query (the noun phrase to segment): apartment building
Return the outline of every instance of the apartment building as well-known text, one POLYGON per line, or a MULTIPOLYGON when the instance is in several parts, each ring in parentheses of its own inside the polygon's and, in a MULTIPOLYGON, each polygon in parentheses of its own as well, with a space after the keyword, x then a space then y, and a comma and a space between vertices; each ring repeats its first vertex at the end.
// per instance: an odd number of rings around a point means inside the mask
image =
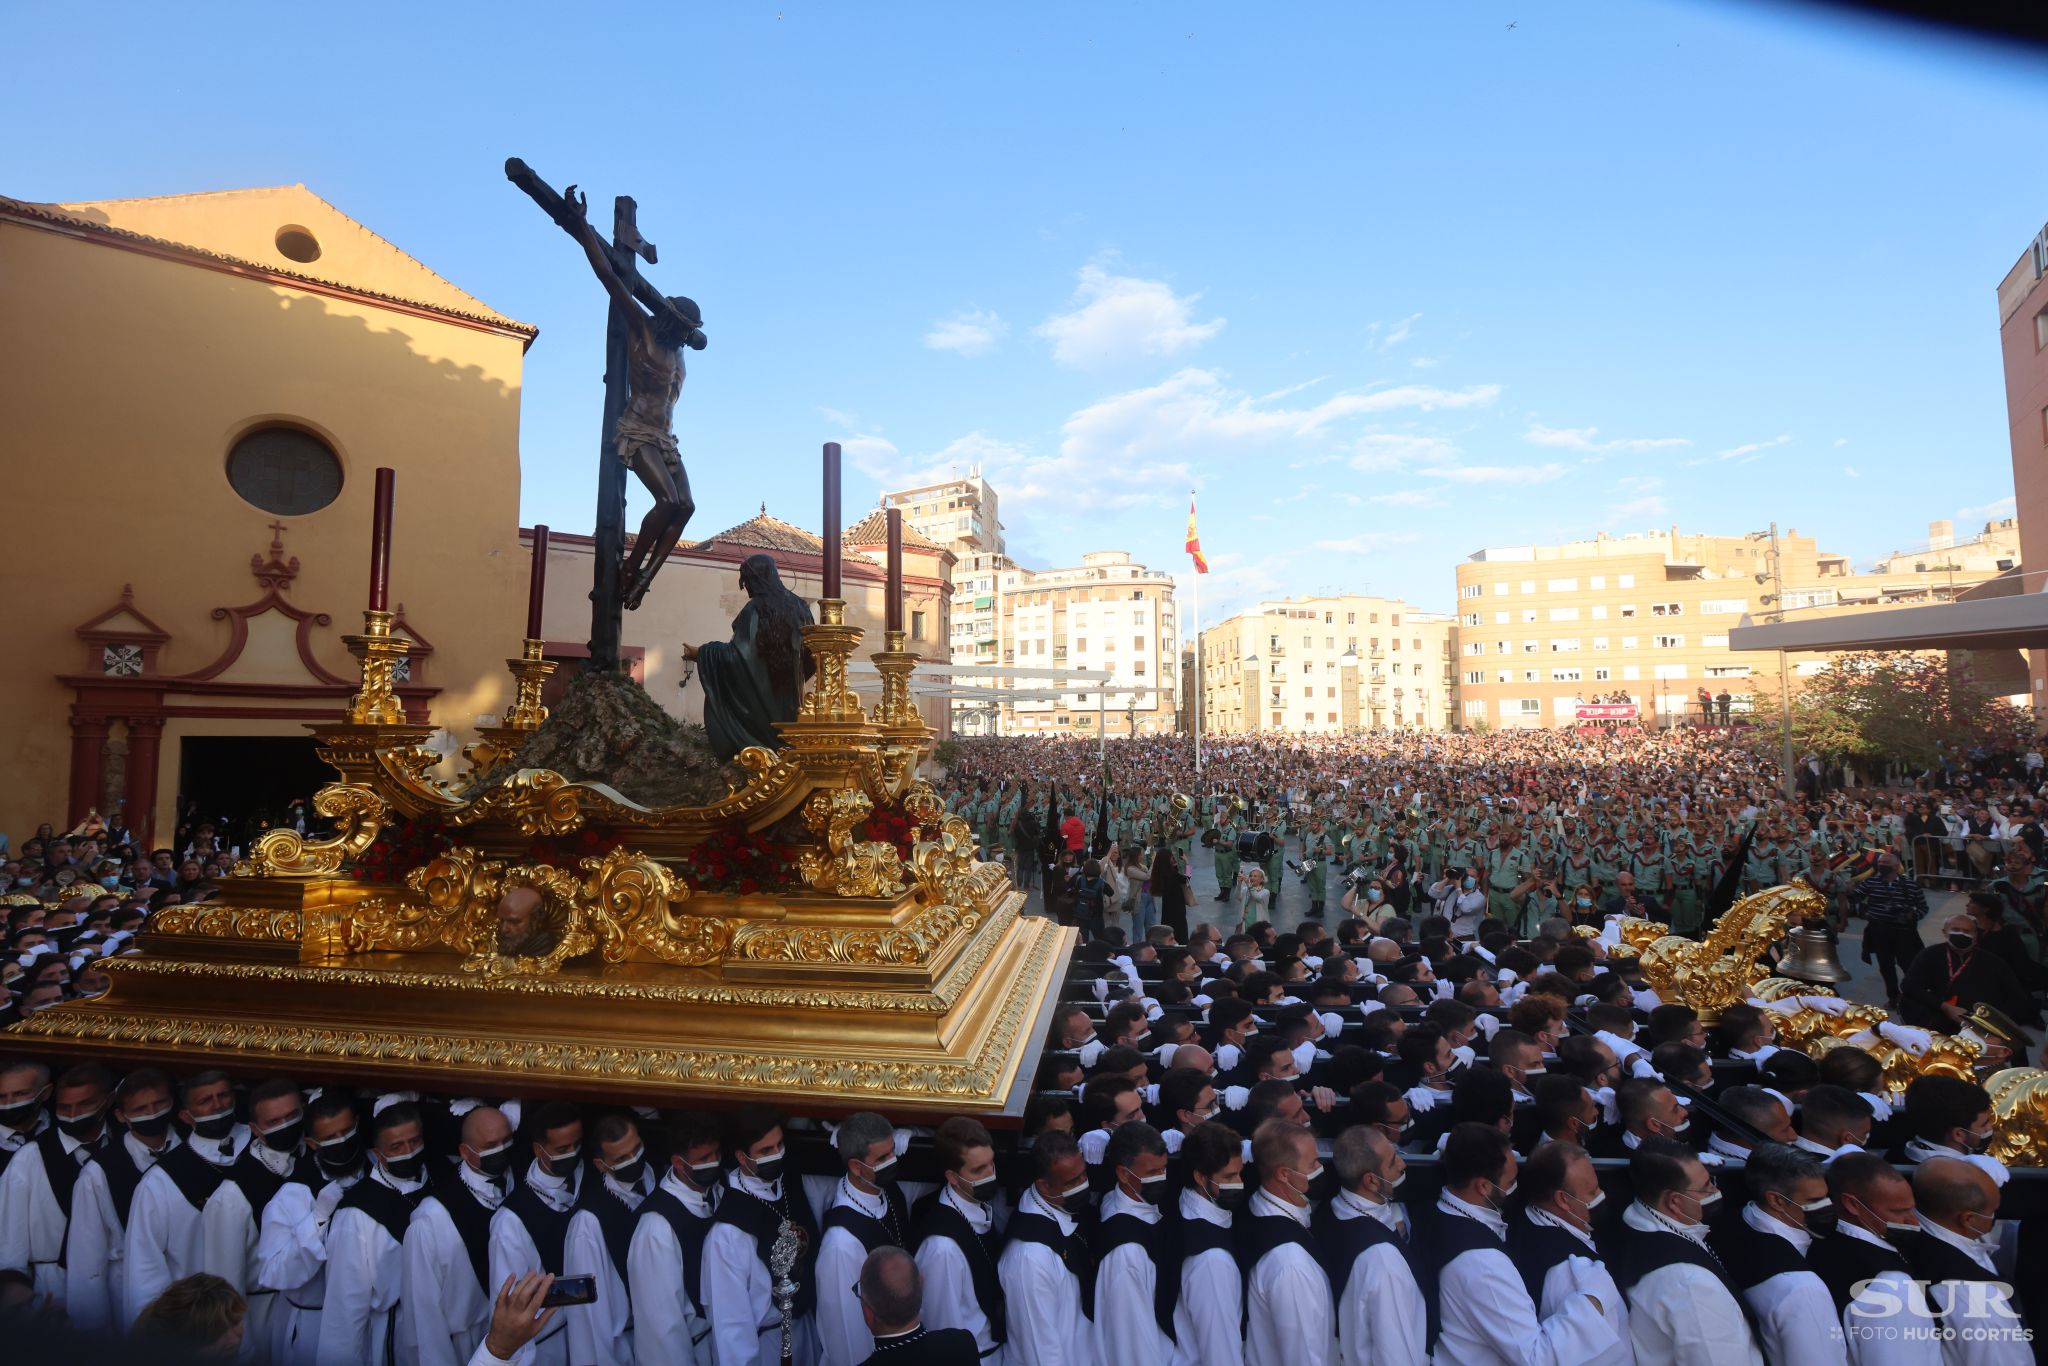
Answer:
MULTIPOLYGON (((2017 516, 2022 535, 2023 592, 2038 592, 2048 585, 2048 227, 2043 228, 2006 274, 1997 289, 2002 357, 2010 432, 2010 443, 2017 516)), ((2031 692, 2039 715, 2048 683, 2048 651, 2032 650, 2030 654, 2031 692)))
MULTIPOLYGON (((994 590, 999 663, 1020 668, 1106 670, 1115 676, 1099 693, 1085 684, 1055 698, 1001 703, 1000 724, 1004 733, 1167 734, 1176 729, 1178 634, 1175 585, 1171 575, 1136 563, 1126 551, 1102 551, 1085 554, 1080 566, 1033 571, 1012 564, 956 575, 956 585, 965 579, 978 602, 984 576, 994 590)), ((981 720, 957 716, 968 733, 982 733, 994 710, 983 707, 981 720)), ((1004 681, 1017 689, 1045 691, 1048 685, 1028 679, 1004 681)), ((985 655, 979 637, 970 642, 977 660, 985 655)), ((955 658, 959 658, 961 641, 955 634, 955 658)))
POLYGON ((966 478, 881 494, 881 506, 902 508, 906 525, 963 559, 977 552, 1001 556, 1005 548, 996 493, 983 477, 979 466, 974 466, 966 478))
MULTIPOLYGON (((1729 692, 1740 710, 1760 683, 1775 692, 1775 659, 1730 651, 1728 632, 1746 616, 1786 612, 1787 620, 1950 600, 2001 572, 2001 554, 1959 554, 1953 546, 1888 556, 1882 572, 1854 573, 1846 557, 1820 550, 1812 538, 1792 531, 1731 536, 1684 534, 1675 529, 1610 536, 1552 546, 1495 547, 1476 552, 1457 567, 1458 611, 1454 638, 1459 726, 1544 727, 1573 723, 1580 705, 1617 697, 1656 724, 1670 725, 1697 713, 1697 691, 1729 692)), ((1826 655, 1798 655, 1787 660, 1792 679, 1824 669, 1826 655)), ((1992 523, 1977 543, 2008 544, 2012 530, 1992 523)), ((1940 539, 1945 524, 1935 523, 1930 539, 1940 539)))
POLYGON ((1215 735, 1274 733, 1336 735, 1375 729, 1444 729, 1452 723, 1454 686, 1453 619, 1448 615, 1420 610, 1401 600, 1355 595, 1297 597, 1265 602, 1201 631, 1200 674, 1203 732, 1215 735))

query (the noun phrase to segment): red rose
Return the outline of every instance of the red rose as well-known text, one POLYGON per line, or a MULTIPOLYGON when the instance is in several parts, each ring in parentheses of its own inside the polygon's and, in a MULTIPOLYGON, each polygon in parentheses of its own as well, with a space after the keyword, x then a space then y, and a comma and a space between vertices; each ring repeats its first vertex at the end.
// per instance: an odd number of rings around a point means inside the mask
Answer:
POLYGON ((756 880, 750 877, 740 879, 739 890, 742 894, 751 895, 759 891, 759 885, 756 880))

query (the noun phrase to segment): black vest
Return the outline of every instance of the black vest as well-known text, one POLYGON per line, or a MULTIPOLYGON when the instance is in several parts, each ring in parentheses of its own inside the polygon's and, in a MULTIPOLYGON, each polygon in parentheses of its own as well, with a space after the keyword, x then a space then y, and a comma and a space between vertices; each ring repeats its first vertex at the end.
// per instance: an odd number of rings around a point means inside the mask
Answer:
POLYGON ((1623 1222, 1615 1230, 1615 1255, 1609 1266, 1621 1290, 1626 1294, 1646 1276, 1653 1272, 1675 1264, 1688 1264, 1710 1272, 1724 1288, 1746 1319, 1752 1318, 1752 1311, 1733 1278, 1712 1251, 1678 1234, 1661 1231, 1644 1232, 1623 1222))
POLYGON ((997 1268, 1002 1245, 1002 1235, 992 1226, 987 1234, 977 1233, 962 1214, 942 1199, 935 1196, 921 1202, 914 1234, 915 1247, 921 1250, 926 1241, 934 1237, 948 1238, 956 1244, 969 1269, 975 1301, 987 1319, 994 1342, 1000 1345, 1006 1341, 1006 1303, 997 1268))
MULTIPOLYGON (((68 1224, 75 1187, 81 1166, 75 1154, 64 1150, 59 1130, 53 1125, 34 1140, 34 1145, 40 1149, 47 1183, 68 1224)), ((97 1148, 87 1146, 88 1160, 107 1149, 109 1131, 104 1132, 97 1148)))
POLYGON ((348 1189, 340 1201, 339 1209, 359 1209, 384 1229, 394 1242, 402 1244, 414 1209, 426 1193, 426 1186, 414 1193, 403 1193, 369 1176, 365 1176, 348 1189))
POLYGON ((1153 1310, 1157 1324, 1170 1340, 1174 1338, 1173 1317, 1179 1298, 1177 1263, 1168 1267, 1165 1251, 1177 1237, 1180 1221, 1162 1210, 1162 1219, 1152 1224, 1134 1214, 1122 1213, 1101 1221, 1097 1226, 1092 1250, 1098 1274, 1102 1262, 1116 1249, 1131 1243, 1139 1244, 1153 1265, 1155 1278, 1153 1310))
POLYGON ((638 1219, 659 1216, 667 1222, 679 1246, 683 1269, 685 1291, 695 1311, 702 1317, 704 1312, 701 1284, 702 1250, 705 1237, 714 1221, 711 1217, 697 1217, 672 1193, 659 1185, 639 1208, 638 1219))
POLYGON ((1365 1215, 1348 1218, 1336 1217, 1333 1202, 1317 1208, 1311 1220, 1319 1261, 1331 1283, 1333 1304, 1342 1299, 1357 1258, 1371 1247, 1390 1243, 1412 1267, 1412 1252, 1394 1231, 1377 1218, 1365 1215))
POLYGON ((1241 1272, 1248 1277, 1267 1253, 1287 1244, 1299 1246, 1313 1258, 1317 1257, 1318 1249, 1309 1229, 1290 1216, 1278 1215, 1241 1214, 1233 1220, 1237 1232, 1236 1252, 1241 1272))
POLYGON ((251 1221, 259 1230, 266 1206, 287 1183, 295 1182, 317 1190, 318 1177, 313 1158, 302 1151, 295 1158, 287 1175, 279 1176, 263 1163, 256 1153, 260 1138, 254 1140, 225 1172, 225 1178, 239 1188, 249 1208, 251 1221))
MULTIPOLYGON (((1822 1278, 1834 1300, 1838 1315, 1845 1311, 1854 1298, 1853 1287, 1859 1283, 1889 1273, 1911 1277, 1913 1273, 1904 1254, 1839 1231, 1830 1237, 1816 1240, 1808 1252, 1808 1264, 1822 1278)), ((1909 1239, 1909 1245, 1919 1240, 1909 1239)))
POLYGON ((1075 1277, 1080 1291, 1084 1315, 1093 1320, 1094 1265, 1085 1223, 1078 1220, 1071 1236, 1062 1234, 1057 1222, 1050 1216, 1027 1210, 1019 1210, 1010 1220, 1005 1235, 1008 1241, 1033 1243, 1049 1248, 1058 1255, 1069 1274, 1075 1277))
POLYGON ((215 1189, 227 1179, 227 1169, 219 1167, 200 1155, 188 1142, 164 1155, 157 1164, 176 1186, 182 1196, 195 1211, 201 1211, 215 1189))
POLYGON ((632 1234, 638 1220, 639 1207, 629 1207, 610 1190, 600 1175, 593 1173, 592 1179, 585 1180, 577 1207, 590 1213, 598 1223, 604 1245, 618 1279, 622 1284, 628 1282, 627 1262, 632 1234))
POLYGON ((783 1196, 774 1205, 736 1186, 729 1185, 713 1217, 714 1224, 727 1224, 742 1230, 755 1241, 757 1254, 765 1268, 772 1267, 771 1254, 781 1222, 786 1218, 799 1229, 803 1245, 797 1260, 789 1274, 798 1286, 792 1313, 799 1318, 813 1313, 817 1294, 815 1263, 820 1234, 807 1200, 799 1190, 792 1192, 791 1186, 799 1179, 793 1175, 783 1177, 783 1196))
POLYGON ((1543 1286, 1549 1271, 1573 1255, 1599 1260, 1599 1255, 1568 1230, 1545 1224, 1538 1224, 1524 1215, 1511 1221, 1506 1250, 1524 1284, 1540 1319, 1542 1315, 1543 1286))
MULTIPOLYGON (((1992 1326, 2003 1328, 2024 1328, 2028 1326, 2019 1297, 2009 1291, 2011 1284, 1995 1272, 1987 1272, 1964 1252, 1939 1238, 1923 1233, 1914 1243, 1908 1256, 1913 1276, 1929 1282, 1949 1281, 1998 1284, 2009 1287, 2003 1299, 2015 1319, 2009 1323, 1998 1319, 1995 1310, 1984 1316, 1992 1326)), ((1944 1321, 1960 1331, 1966 1331, 1973 1325, 1968 1321, 1974 1317, 1969 1311, 1981 1305, 1989 1310, 1993 1298, 1988 1294, 1976 1299, 1968 1289, 1951 1295, 1928 1286, 1930 1303, 1944 1321)))
POLYGON ((922 1326, 910 1333, 879 1347, 861 1366, 972 1366, 979 1358, 978 1344, 972 1334, 963 1329, 929 1329, 922 1326))
POLYGON ((460 1166, 443 1171, 431 1187, 431 1193, 447 1213, 463 1245, 480 1289, 487 1300, 493 1299, 495 1292, 490 1283, 489 1262, 489 1227, 494 1211, 479 1200, 463 1178, 460 1166))
POLYGON ((909 1247, 910 1222, 906 1200, 898 1186, 891 1184, 882 1193, 887 1213, 887 1220, 878 1220, 857 1209, 836 1203, 826 1211, 821 1232, 844 1227, 860 1241, 865 1252, 870 1253, 883 1246, 909 1247))
POLYGON ((1790 1241, 1780 1236, 1752 1228, 1745 1219, 1738 1217, 1711 1233, 1710 1238, 1730 1281, 1741 1290, 1747 1291, 1779 1275, 1812 1270, 1809 1262, 1790 1241))
POLYGON ((116 1139, 91 1160, 102 1169, 119 1220, 125 1229, 135 1191, 144 1173, 143 1169, 138 1168, 124 1139, 116 1139))
POLYGON ((1431 1222, 1425 1250, 1419 1249, 1414 1261, 1426 1304, 1426 1338, 1430 1348, 1435 1349, 1441 1326, 1439 1290, 1443 1271, 1456 1258, 1468 1252, 1483 1251, 1507 1252, 1504 1240, 1475 1218, 1444 1210, 1439 1205, 1431 1222))
POLYGON ((529 1185, 521 1184, 507 1198, 502 1208, 510 1212, 521 1222, 534 1246, 542 1270, 557 1276, 563 1275, 564 1246, 567 1228, 573 1209, 557 1211, 542 1200, 529 1185))
MULTIPOLYGON (((1166 1312, 1168 1325, 1181 1296, 1185 1261, 1205 1252, 1220 1250, 1230 1253, 1235 1262, 1236 1236, 1234 1228, 1218 1225, 1204 1219, 1188 1219, 1180 1216, 1177 1208, 1169 1211, 1172 1233, 1162 1237, 1154 1257, 1155 1265, 1162 1284, 1169 1287, 1172 1298, 1166 1312)), ((1239 1303, 1243 1303, 1241 1283, 1239 1303)), ((1169 1325, 1168 1336, 1175 1336, 1169 1325)))

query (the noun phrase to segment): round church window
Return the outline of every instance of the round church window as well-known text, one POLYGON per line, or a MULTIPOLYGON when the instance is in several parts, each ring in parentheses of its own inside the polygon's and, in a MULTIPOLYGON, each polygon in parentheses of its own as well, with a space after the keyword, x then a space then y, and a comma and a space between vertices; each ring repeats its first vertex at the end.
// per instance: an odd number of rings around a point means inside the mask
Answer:
POLYGON ((318 438, 297 428, 267 427, 242 437, 228 454, 227 473, 231 485, 242 498, 266 512, 281 516, 303 515, 320 510, 335 501, 343 483, 341 463, 332 450, 318 438))

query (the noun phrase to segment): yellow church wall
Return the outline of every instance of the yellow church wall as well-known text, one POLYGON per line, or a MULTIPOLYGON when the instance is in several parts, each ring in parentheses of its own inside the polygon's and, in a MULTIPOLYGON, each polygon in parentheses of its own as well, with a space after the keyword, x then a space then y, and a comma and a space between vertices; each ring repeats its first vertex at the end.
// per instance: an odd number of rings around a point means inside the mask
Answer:
MULTIPOLYGON (((66 820, 72 691, 56 675, 81 672, 87 654, 73 628, 112 606, 131 583, 135 607, 171 634, 158 672, 177 675, 210 666, 228 646, 232 623, 210 614, 261 598, 249 559, 269 551, 272 521, 283 520, 283 555, 300 566, 283 598, 302 611, 331 613, 332 625, 311 632, 317 657, 329 672, 354 677, 340 635, 359 629, 366 593, 373 468, 387 464, 398 472, 391 598, 434 649, 421 681, 439 687, 431 717, 466 742, 479 715, 502 712, 509 688, 501 660, 517 648, 527 558, 518 541, 518 406, 523 337, 36 228, 0 220, 0 468, 9 528, 0 540, 7 641, 0 663, 0 828, 18 840, 40 820, 66 820), (333 447, 345 472, 340 498, 319 512, 280 519, 243 501, 226 481, 226 453, 242 433, 275 420, 303 426, 333 447)), ((240 677, 268 682, 311 682, 271 618, 256 621, 240 677)), ((174 722, 163 747, 157 809, 167 813, 177 782, 176 736, 193 732, 174 722)), ((249 720, 212 734, 303 734, 297 723, 249 720)))

